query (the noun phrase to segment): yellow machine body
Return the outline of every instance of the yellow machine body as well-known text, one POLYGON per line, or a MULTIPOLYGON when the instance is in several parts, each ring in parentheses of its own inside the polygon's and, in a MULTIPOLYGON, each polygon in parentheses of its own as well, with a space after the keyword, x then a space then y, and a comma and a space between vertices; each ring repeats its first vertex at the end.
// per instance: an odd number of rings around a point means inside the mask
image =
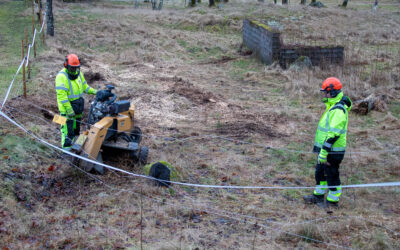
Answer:
MULTIPOLYGON (((108 131, 113 125, 115 122, 117 125, 117 133, 130 132, 134 127, 134 107, 132 104, 128 111, 122 112, 114 116, 107 116, 103 118, 99 121, 92 125, 89 130, 80 135, 76 142, 81 147, 82 151, 82 155, 93 160, 98 160, 97 158, 101 149, 103 143, 106 137, 108 131)), ((91 164, 81 160, 81 165, 86 165, 91 164)))

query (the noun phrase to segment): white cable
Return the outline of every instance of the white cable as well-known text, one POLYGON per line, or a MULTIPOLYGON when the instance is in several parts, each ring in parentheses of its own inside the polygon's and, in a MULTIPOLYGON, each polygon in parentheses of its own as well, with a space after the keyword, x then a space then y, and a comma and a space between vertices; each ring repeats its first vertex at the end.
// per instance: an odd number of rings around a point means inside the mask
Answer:
MULTIPOLYGON (((9 117, 1 111, 2 110, 7 99, 12 86, 16 76, 19 72, 25 60, 25 57, 21 63, 9 86, 7 93, 3 101, 2 106, 0 110, 0 114, 12 123, 43 143, 47 145, 72 156, 91 163, 103 166, 104 167, 130 175, 153 180, 164 181, 148 176, 136 174, 101 163, 95 161, 72 153, 51 144, 36 136, 16 122, 9 117)), ((312 189, 316 187, 289 187, 267 186, 233 186, 211 185, 195 184, 170 181, 167 183, 171 183, 180 185, 198 187, 211 188, 234 189, 312 189)), ((346 185, 340 187, 344 188, 352 188, 375 187, 400 186, 400 182, 388 182, 384 183, 372 183, 366 184, 346 185)), ((229 138, 225 138, 221 136, 215 136, 215 138, 219 138, 224 139, 229 141, 234 140, 229 138)), ((41 28, 39 32, 40 34, 43 29, 45 21, 45 16, 44 16, 41 28)), ((29 61, 29 56, 31 45, 29 45, 28 54, 28 60, 26 60, 26 66, 29 61)), ((284 149, 288 151, 293 151, 299 153, 311 153, 291 150, 284 149)), ((330 186, 327 188, 336 188, 341 186, 330 186)), ((36 32, 36 28, 35 30, 33 40, 34 43, 36 32)), ((260 146, 267 148, 271 148, 264 145, 260 146)), ((258 143, 254 145, 259 146, 258 143)))
POLYGON ((2 110, 5 104, 5 102, 6 102, 11 89, 15 79, 23 65, 25 61, 25 57, 21 62, 20 65, 17 70, 9 86, 6 94, 3 101, 2 106, 0 109, 0 111, 2 110))
MULTIPOLYGON (((305 236, 292 233, 285 231, 282 230, 278 228, 274 228, 266 225, 260 224, 258 225, 260 226, 269 229, 271 229, 279 231, 282 233, 283 233, 308 240, 337 247, 344 247, 338 245, 327 242, 320 241, 315 239, 309 238, 305 236)), ((34 135, 32 133, 25 129, 21 126, 19 126, 17 122, 15 122, 10 118, 7 116, 2 112, 0 112, 0 114, 11 122, 19 127, 32 136, 36 138, 43 143, 44 143, 48 146, 55 148, 58 150, 60 150, 60 149, 46 142, 34 135)), ((211 211, 211 214, 218 215, 231 218, 233 217, 224 214, 212 213, 211 211)), ((261 218, 255 218, 255 219, 259 220, 261 218)), ((238 218, 234 220, 238 220, 239 222, 238 218)), ((246 223, 246 221, 244 221, 244 223, 246 223)), ((351 185, 354 186, 356 185, 351 185)), ((243 222, 242 220, 239 221, 241 221, 243 222)))
POLYGON ((29 43, 28 48, 28 49, 25 65, 25 67, 27 67, 29 63, 29 58, 31 46, 29 43))
MULTIPOLYGON (((27 67, 29 62, 30 49, 34 46, 36 35, 37 29, 35 29, 31 44, 29 44, 28 49, 27 56, 21 61, 20 65, 13 78, 10 84, 6 94, 3 101, 0 111, 2 110, 8 98, 9 93, 11 89, 15 79, 18 74, 24 63, 25 61, 25 67, 27 67)), ((45 17, 44 17, 41 29, 39 33, 41 33, 44 26, 45 21, 45 17)))
MULTIPOLYGON (((121 169, 102 163, 89 159, 60 148, 38 137, 28 130, 16 122, 8 116, 1 111, 0 110, 0 115, 2 116, 21 129, 42 143, 51 147, 64 153, 85 161, 91 163, 105 167, 105 168, 113 170, 133 176, 147 179, 152 180, 186 186, 206 188, 231 189, 277 189, 281 190, 286 189, 314 189, 315 186, 304 187, 296 186, 285 187, 281 186, 234 186, 212 185, 198 184, 178 182, 174 181, 167 181, 159 179, 153 178, 154 177, 134 173, 121 169)), ((374 183, 360 184, 337 186, 329 186, 326 188, 339 188, 337 187, 346 188, 354 188, 377 187, 387 187, 400 186, 400 182, 387 182, 383 183, 374 183)))
POLYGON ((43 20, 40 31, 38 32, 41 33, 42 32, 45 22, 46 19, 45 12, 42 12, 43 20))
POLYGON ((35 42, 35 40, 37 29, 35 28, 32 40, 32 45, 30 46, 34 46, 35 42))

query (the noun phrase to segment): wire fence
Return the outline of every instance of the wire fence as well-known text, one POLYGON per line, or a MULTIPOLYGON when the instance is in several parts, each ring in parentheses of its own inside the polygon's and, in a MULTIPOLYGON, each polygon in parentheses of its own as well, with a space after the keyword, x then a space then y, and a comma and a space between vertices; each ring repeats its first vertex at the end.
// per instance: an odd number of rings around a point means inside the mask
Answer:
MULTIPOLYGON (((281 150, 293 153, 312 154, 312 152, 295 150, 288 149, 283 147, 279 148, 275 147, 275 148, 266 145, 253 143, 239 140, 225 137, 213 135, 200 135, 198 136, 191 136, 183 139, 179 138, 168 138, 171 140, 183 142, 194 139, 216 139, 230 141, 236 143, 245 144, 264 148, 269 149, 281 150)), ((259 186, 234 186, 212 185, 207 185, 190 183, 174 182, 170 182, 173 183, 183 185, 201 187, 212 188, 216 188, 251 189, 310 189, 315 187, 277 187, 271 186, 267 187, 259 186)), ((375 187, 393 185, 398 185, 399 183, 394 182, 392 183, 378 183, 350 185, 343 186, 344 188, 371 187, 375 187)), ((25 61, 29 56, 29 49, 28 51, 27 57, 23 59, 18 69, 11 82, 4 99, 1 109, 2 110, 7 100, 13 84, 15 77, 23 66, 27 66, 28 64, 23 65, 25 61)), ((104 164, 99 164, 109 169, 111 169, 135 176, 145 178, 150 178, 147 176, 139 175, 135 174, 104 164)), ((95 163, 95 161, 76 155, 61 149, 53 145, 52 146, 63 151, 66 153, 83 160, 91 161, 91 163, 95 163)), ((31 132, 17 123, 13 123, 18 127, 35 137, 31 132)), ((386 153, 388 152, 392 153, 397 152, 400 148, 395 148, 393 149, 380 151, 386 153)), ((42 110, 45 110, 50 113, 50 111, 38 106, 38 105, 32 103, 30 104, 42 110)), ((369 154, 372 152, 358 152, 352 151, 351 154, 360 154, 365 153, 369 154)), ((9 117, 2 113, 3 116, 13 122, 9 117)), ((40 140, 41 142, 49 145, 49 143, 43 140, 40 140)), ((44 19, 43 22, 39 34, 42 30, 44 25, 44 19)), ((34 40, 33 42, 30 44, 34 44, 34 40)), ((164 138, 166 136, 161 136, 164 138)), ((32 37, 35 38, 35 35, 32 37)), ((152 136, 146 135, 150 137, 152 136)))
MULTIPOLYGON (((352 248, 330 242, 315 239, 302 235, 281 229, 282 226, 296 226, 334 219, 357 219, 371 222, 387 230, 396 235, 398 234, 393 230, 381 225, 377 222, 372 221, 359 216, 330 216, 323 218, 313 219, 295 223, 283 223, 271 221, 257 217, 235 213, 224 210, 214 208, 213 204, 207 203, 206 204, 202 201, 197 201, 190 196, 185 195, 185 200, 180 199, 180 204, 178 205, 160 198, 156 198, 148 196, 141 191, 138 190, 138 187, 134 189, 116 188, 97 177, 85 171, 58 152, 53 148, 47 146, 50 150, 61 158, 70 163, 74 168, 99 182, 103 185, 112 190, 117 192, 116 197, 122 192, 129 192, 137 195, 138 193, 142 196, 146 196, 146 199, 149 200, 164 204, 168 204, 179 209, 188 209, 188 207, 194 208, 196 210, 203 211, 212 216, 218 216, 227 218, 241 223, 245 225, 253 224, 273 232, 287 235, 307 241, 309 241, 325 245, 339 248, 352 249, 352 248), (269 224, 274 224, 277 226, 272 226, 269 224), (188 202, 191 204, 186 204, 188 202)), ((261 248, 250 244, 242 243, 247 246, 251 246, 254 248, 261 248)), ((176 191, 173 187, 169 188, 176 191)), ((144 183, 140 184, 144 186, 144 183)))

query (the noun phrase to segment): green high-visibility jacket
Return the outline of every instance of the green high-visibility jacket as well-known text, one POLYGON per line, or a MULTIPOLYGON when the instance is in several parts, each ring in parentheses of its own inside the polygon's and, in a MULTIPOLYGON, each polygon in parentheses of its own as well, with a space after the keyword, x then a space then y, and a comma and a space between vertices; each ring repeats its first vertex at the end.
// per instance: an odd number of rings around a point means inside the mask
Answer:
POLYGON ((78 99, 83 96, 83 93, 92 94, 96 94, 97 91, 89 86, 86 81, 84 77, 82 72, 80 72, 78 77, 74 80, 70 80, 67 73, 65 68, 59 72, 56 77, 55 84, 56 89, 57 99, 58 106, 60 113, 65 114, 70 113, 72 109, 71 103, 70 102, 78 99))
POLYGON ((314 147, 314 152, 318 153, 323 156, 327 156, 331 152, 345 152, 347 139, 346 137, 347 133, 348 121, 348 112, 350 111, 352 104, 351 100, 347 97, 341 92, 334 98, 328 98, 328 103, 325 103, 326 109, 319 122, 318 127, 316 133, 314 147))

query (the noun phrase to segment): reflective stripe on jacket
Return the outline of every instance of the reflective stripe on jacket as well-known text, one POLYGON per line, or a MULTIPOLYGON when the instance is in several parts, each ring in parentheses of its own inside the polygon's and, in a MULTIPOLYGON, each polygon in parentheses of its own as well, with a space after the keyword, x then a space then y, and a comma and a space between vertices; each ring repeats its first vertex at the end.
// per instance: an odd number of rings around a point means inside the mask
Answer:
POLYGON ((78 99, 83 96, 83 93, 92 94, 96 94, 97 91, 89 86, 86 81, 84 77, 82 72, 80 72, 78 77, 74 80, 70 80, 67 73, 65 68, 59 72, 56 77, 55 84, 57 96, 57 100, 58 106, 60 113, 67 113, 67 111, 73 109, 70 102, 78 99))
POLYGON ((348 120, 348 111, 350 110, 352 103, 348 97, 343 96, 343 93, 339 93, 335 98, 329 98, 326 104, 326 109, 319 122, 318 127, 316 133, 314 147, 314 152, 318 153, 322 150, 326 150, 328 152, 344 152, 346 148, 348 120))

